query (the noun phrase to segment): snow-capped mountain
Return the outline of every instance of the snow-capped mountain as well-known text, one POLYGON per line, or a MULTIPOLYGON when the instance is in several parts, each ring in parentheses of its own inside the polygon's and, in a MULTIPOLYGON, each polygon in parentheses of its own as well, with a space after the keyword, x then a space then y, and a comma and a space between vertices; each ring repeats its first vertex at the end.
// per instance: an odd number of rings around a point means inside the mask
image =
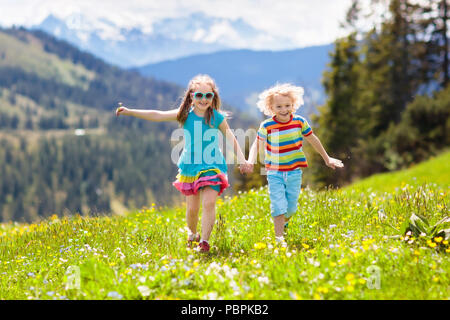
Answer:
POLYGON ((120 27, 115 23, 107 19, 92 19, 79 14, 62 19, 51 15, 34 28, 43 30, 101 58, 107 62, 126 68, 132 68, 147 76, 179 84, 183 88, 193 76, 199 73, 207 73, 217 80, 222 91, 224 100, 241 110, 258 112, 254 107, 258 93, 277 82, 290 82, 305 87, 305 105, 302 110, 306 116, 315 112, 317 105, 323 104, 325 97, 320 80, 329 58, 328 53, 334 47, 330 45, 289 49, 290 41, 279 37, 275 37, 254 28, 241 19, 233 20, 208 16, 202 13, 195 13, 185 17, 168 18, 154 22, 151 26, 120 27))
POLYGON ((169 60, 196 54, 209 53, 227 49, 236 49, 245 48, 257 50, 267 48, 268 44, 275 50, 286 48, 287 39, 271 36, 264 32, 256 29, 246 23, 241 19, 234 20, 207 16, 202 13, 194 13, 186 17, 163 19, 152 24, 151 28, 143 27, 124 28, 105 18, 99 19, 90 19, 80 14, 72 15, 64 19, 51 15, 33 28, 42 30, 96 55, 108 62, 123 67, 132 67, 169 60))

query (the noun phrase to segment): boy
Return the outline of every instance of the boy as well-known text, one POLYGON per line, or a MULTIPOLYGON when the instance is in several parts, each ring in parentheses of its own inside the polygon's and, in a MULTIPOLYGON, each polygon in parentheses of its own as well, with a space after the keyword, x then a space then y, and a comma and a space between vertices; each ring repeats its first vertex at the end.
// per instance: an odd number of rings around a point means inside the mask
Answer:
MULTIPOLYGON (((276 239, 277 243, 284 243, 284 230, 291 216, 296 212, 299 194, 301 190, 302 174, 301 167, 307 167, 307 162, 302 149, 303 138, 310 143, 313 147, 322 157, 326 165, 333 169, 343 167, 342 161, 328 156, 320 141, 314 134, 307 121, 299 115, 295 115, 295 111, 303 104, 303 88, 294 86, 290 84, 279 84, 266 90, 259 95, 258 107, 264 114, 272 116, 261 123, 255 140, 250 150, 248 162, 254 165, 258 152, 265 148, 265 168, 267 172, 268 187, 271 204, 271 214, 273 218, 276 239)), ((250 166, 244 173, 252 172, 254 166, 250 166)))

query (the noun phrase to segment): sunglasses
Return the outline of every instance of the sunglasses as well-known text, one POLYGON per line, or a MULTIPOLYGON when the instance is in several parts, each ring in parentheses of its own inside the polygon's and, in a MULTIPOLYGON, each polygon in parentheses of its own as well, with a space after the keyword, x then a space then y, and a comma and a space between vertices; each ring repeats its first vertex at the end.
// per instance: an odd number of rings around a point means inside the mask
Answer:
POLYGON ((196 100, 200 100, 204 97, 208 100, 212 100, 214 96, 214 93, 212 92, 203 93, 201 92, 195 92, 194 91, 193 96, 196 100))

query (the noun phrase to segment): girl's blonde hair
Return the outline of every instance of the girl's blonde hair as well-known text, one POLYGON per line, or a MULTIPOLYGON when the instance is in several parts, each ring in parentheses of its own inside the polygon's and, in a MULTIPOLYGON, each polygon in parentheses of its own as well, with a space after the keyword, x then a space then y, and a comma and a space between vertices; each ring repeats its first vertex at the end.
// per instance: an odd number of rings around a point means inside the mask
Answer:
POLYGON ((293 104, 294 112, 302 105, 304 104, 303 96, 304 94, 304 89, 301 87, 293 85, 289 83, 285 83, 281 84, 278 84, 262 92, 258 97, 257 108, 266 115, 270 116, 274 115, 270 108, 273 103, 273 99, 275 95, 280 95, 289 96, 292 100, 293 104))
POLYGON ((218 88, 215 83, 215 81, 208 75, 204 74, 200 74, 193 77, 190 81, 181 101, 179 109, 177 116, 177 121, 182 125, 184 124, 188 116, 190 109, 192 105, 192 92, 194 94, 195 86, 201 83, 207 84, 211 86, 214 96, 212 102, 212 106, 206 110, 205 117, 205 122, 211 127, 211 118, 214 118, 214 114, 213 109, 220 111, 221 101, 218 88))

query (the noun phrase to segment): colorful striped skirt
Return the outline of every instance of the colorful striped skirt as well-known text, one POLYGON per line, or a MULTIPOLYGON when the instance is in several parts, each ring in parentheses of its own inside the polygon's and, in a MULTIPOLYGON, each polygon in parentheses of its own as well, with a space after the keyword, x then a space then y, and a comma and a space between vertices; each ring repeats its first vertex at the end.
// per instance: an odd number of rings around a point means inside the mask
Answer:
POLYGON ((215 190, 221 195, 225 189, 229 186, 228 180, 226 175, 218 169, 214 168, 215 169, 209 169, 203 170, 199 172, 194 176, 185 175, 180 173, 177 176, 177 180, 173 184, 179 191, 185 195, 196 195, 201 188, 208 186, 212 187, 215 190))

